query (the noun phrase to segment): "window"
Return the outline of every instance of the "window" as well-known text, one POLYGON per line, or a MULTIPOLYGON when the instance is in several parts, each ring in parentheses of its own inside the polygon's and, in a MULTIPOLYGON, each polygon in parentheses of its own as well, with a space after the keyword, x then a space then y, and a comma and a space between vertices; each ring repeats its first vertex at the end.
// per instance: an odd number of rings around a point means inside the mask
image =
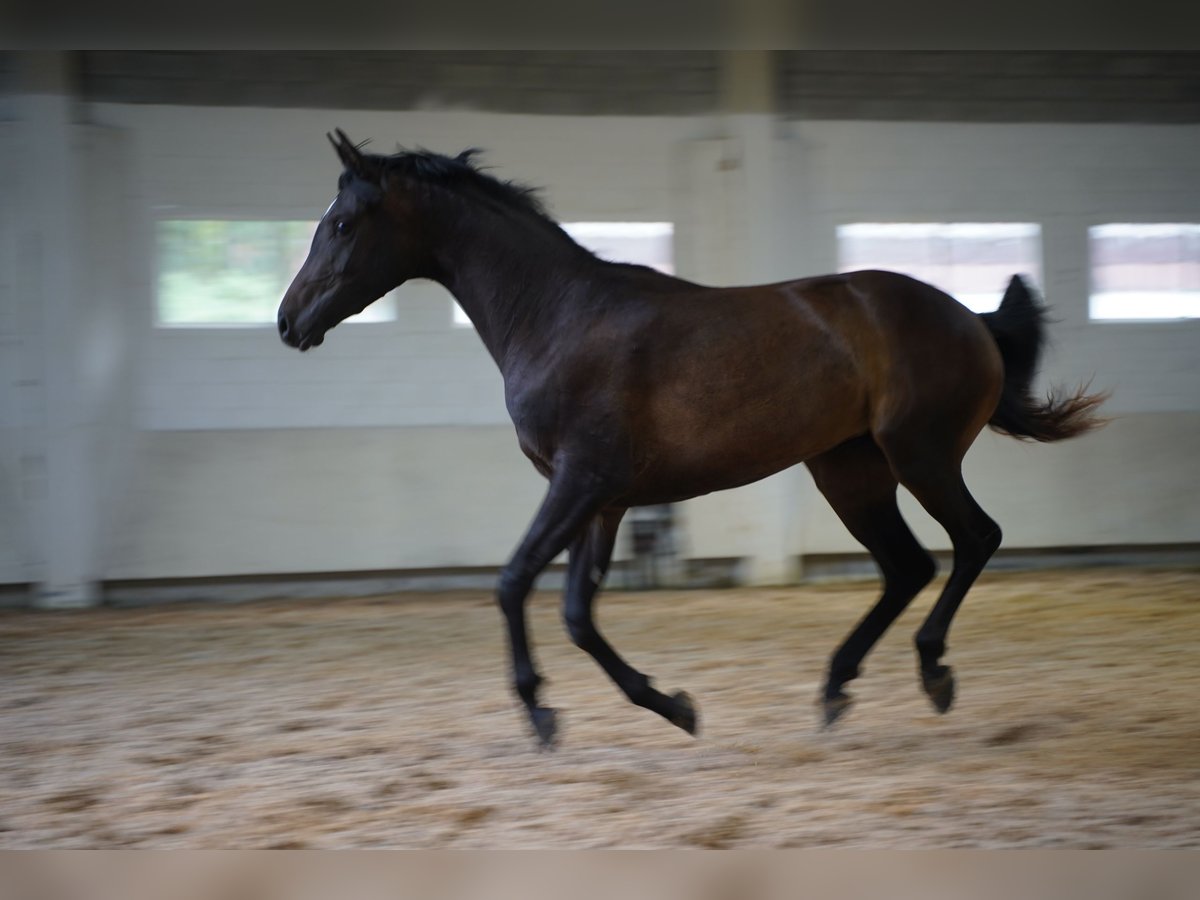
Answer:
MULTIPOLYGON (((577 222, 562 224, 562 228, 578 243, 602 258, 608 260, 646 265, 669 274, 674 274, 673 253, 673 224, 665 222, 577 222)), ((455 303, 453 320, 456 325, 469 326, 471 322, 464 311, 455 303)))
POLYGON ((1012 274, 1028 275, 1036 284, 1041 282, 1040 249, 1040 226, 1029 223, 857 223, 838 227, 839 270, 883 269, 904 273, 934 285, 954 297, 974 312, 996 310, 1012 274))
POLYGON ((649 266, 669 274, 674 274, 673 255, 673 224, 662 222, 578 222, 562 224, 563 229, 577 242, 603 259, 649 266))
POLYGON ((1090 318, 1100 320, 1152 320, 1200 318, 1200 224, 1107 224, 1089 228, 1091 277, 1090 318))
MULTIPOLYGON (((157 225, 158 262, 157 323, 162 326, 229 325, 274 324, 281 296, 307 256, 316 223, 307 221, 160 220, 157 225)), ((380 301, 349 321, 379 321, 393 318, 391 303, 380 301)))

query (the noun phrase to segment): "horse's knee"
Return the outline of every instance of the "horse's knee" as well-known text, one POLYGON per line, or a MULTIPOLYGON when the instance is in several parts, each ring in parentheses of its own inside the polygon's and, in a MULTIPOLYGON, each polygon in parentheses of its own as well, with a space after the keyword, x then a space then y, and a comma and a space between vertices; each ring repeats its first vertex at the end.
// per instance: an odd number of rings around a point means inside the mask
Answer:
POLYGON ((532 588, 533 580, 522 567, 510 564, 503 569, 498 579, 496 594, 497 601, 503 612, 507 615, 521 606, 532 588))
POLYGON ((929 584, 936 577, 938 570, 938 564, 933 555, 925 551, 913 567, 913 583, 919 591, 929 584))
POLYGON ((935 558, 922 548, 920 553, 915 553, 905 561, 904 566, 887 572, 885 588, 893 590, 908 597, 914 596, 926 587, 936 576, 938 568, 935 558))
POLYGON ((570 639, 575 646, 581 649, 587 650, 594 645, 597 633, 594 623, 589 616, 580 611, 566 609, 563 615, 563 622, 570 639))
POLYGON ((990 558, 999 548, 1002 542, 1003 536, 1002 530, 998 524, 992 521, 990 533, 982 540, 982 546, 987 558, 990 558))
POLYGON ((988 518, 978 529, 972 532, 961 533, 953 537, 955 568, 963 567, 977 570, 982 568, 996 552, 1001 544, 1003 536, 1000 526, 988 518))

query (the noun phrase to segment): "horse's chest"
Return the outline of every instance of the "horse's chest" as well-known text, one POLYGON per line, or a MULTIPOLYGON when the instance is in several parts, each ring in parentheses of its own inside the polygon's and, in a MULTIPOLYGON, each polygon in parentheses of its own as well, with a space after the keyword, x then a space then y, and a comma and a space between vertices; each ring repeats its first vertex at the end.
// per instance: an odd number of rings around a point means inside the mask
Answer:
POLYGON ((550 477, 553 470, 552 462, 560 444, 561 418, 553 398, 542 392, 531 390, 517 392, 506 392, 506 405, 515 428, 521 450, 543 476, 550 477))
POLYGON ((614 400, 615 392, 605 373, 578 366, 565 366, 522 384, 506 382, 506 406, 515 427, 521 449, 543 475, 549 477, 555 466, 555 460, 566 451, 578 465, 592 470, 610 473, 624 469, 625 456, 620 449, 629 443, 620 437, 626 433, 621 406, 614 400))

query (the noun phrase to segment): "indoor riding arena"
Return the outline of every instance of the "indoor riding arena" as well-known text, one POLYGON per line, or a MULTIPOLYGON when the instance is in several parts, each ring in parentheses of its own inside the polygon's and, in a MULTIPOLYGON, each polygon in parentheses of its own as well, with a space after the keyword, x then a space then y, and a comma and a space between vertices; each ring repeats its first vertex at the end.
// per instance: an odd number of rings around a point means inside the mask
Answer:
POLYGON ((1200 837, 1200 203, 1200 53, 1096 51, 826 51, 818 50, 0 51, 0 849, 93 848, 1198 848, 1200 837))

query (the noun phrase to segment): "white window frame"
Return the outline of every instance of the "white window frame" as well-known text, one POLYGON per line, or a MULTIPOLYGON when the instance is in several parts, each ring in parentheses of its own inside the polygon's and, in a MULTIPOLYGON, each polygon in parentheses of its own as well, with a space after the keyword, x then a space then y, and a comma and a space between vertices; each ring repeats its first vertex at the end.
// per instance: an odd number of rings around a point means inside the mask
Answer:
MULTIPOLYGON (((1097 275, 1094 240, 1098 231, 1127 229, 1134 231, 1153 229, 1183 229, 1194 233, 1196 241, 1200 241, 1200 222, 1164 221, 1158 219, 1151 221, 1143 218, 1114 216, 1106 220, 1093 222, 1087 228, 1088 322, 1100 325, 1168 326, 1175 327, 1200 324, 1200 290, 1183 292, 1151 291, 1145 294, 1196 294, 1191 302, 1195 304, 1194 310, 1180 315, 1097 315, 1096 300, 1106 294, 1097 290, 1097 275)), ((1119 293, 1132 294, 1136 292, 1107 292, 1111 295, 1119 293)))
POLYGON ((976 312, 992 311, 998 306, 1011 275, 1019 274, 1031 278, 1040 290, 1044 279, 1044 241, 1042 223, 1034 221, 989 220, 985 217, 932 221, 883 217, 859 217, 837 224, 835 231, 835 242, 839 272, 859 270, 866 268, 880 268, 912 275, 945 291, 965 306, 976 312), (890 230, 926 231, 929 237, 954 237, 953 231, 965 236, 988 229, 994 231, 998 228, 1010 229, 1010 237, 1032 240, 1033 258, 1028 265, 1016 265, 1014 270, 997 279, 994 290, 972 293, 961 291, 956 293, 954 285, 934 281, 916 271, 909 272, 886 263, 847 262, 843 239, 851 231, 880 233, 890 230))

